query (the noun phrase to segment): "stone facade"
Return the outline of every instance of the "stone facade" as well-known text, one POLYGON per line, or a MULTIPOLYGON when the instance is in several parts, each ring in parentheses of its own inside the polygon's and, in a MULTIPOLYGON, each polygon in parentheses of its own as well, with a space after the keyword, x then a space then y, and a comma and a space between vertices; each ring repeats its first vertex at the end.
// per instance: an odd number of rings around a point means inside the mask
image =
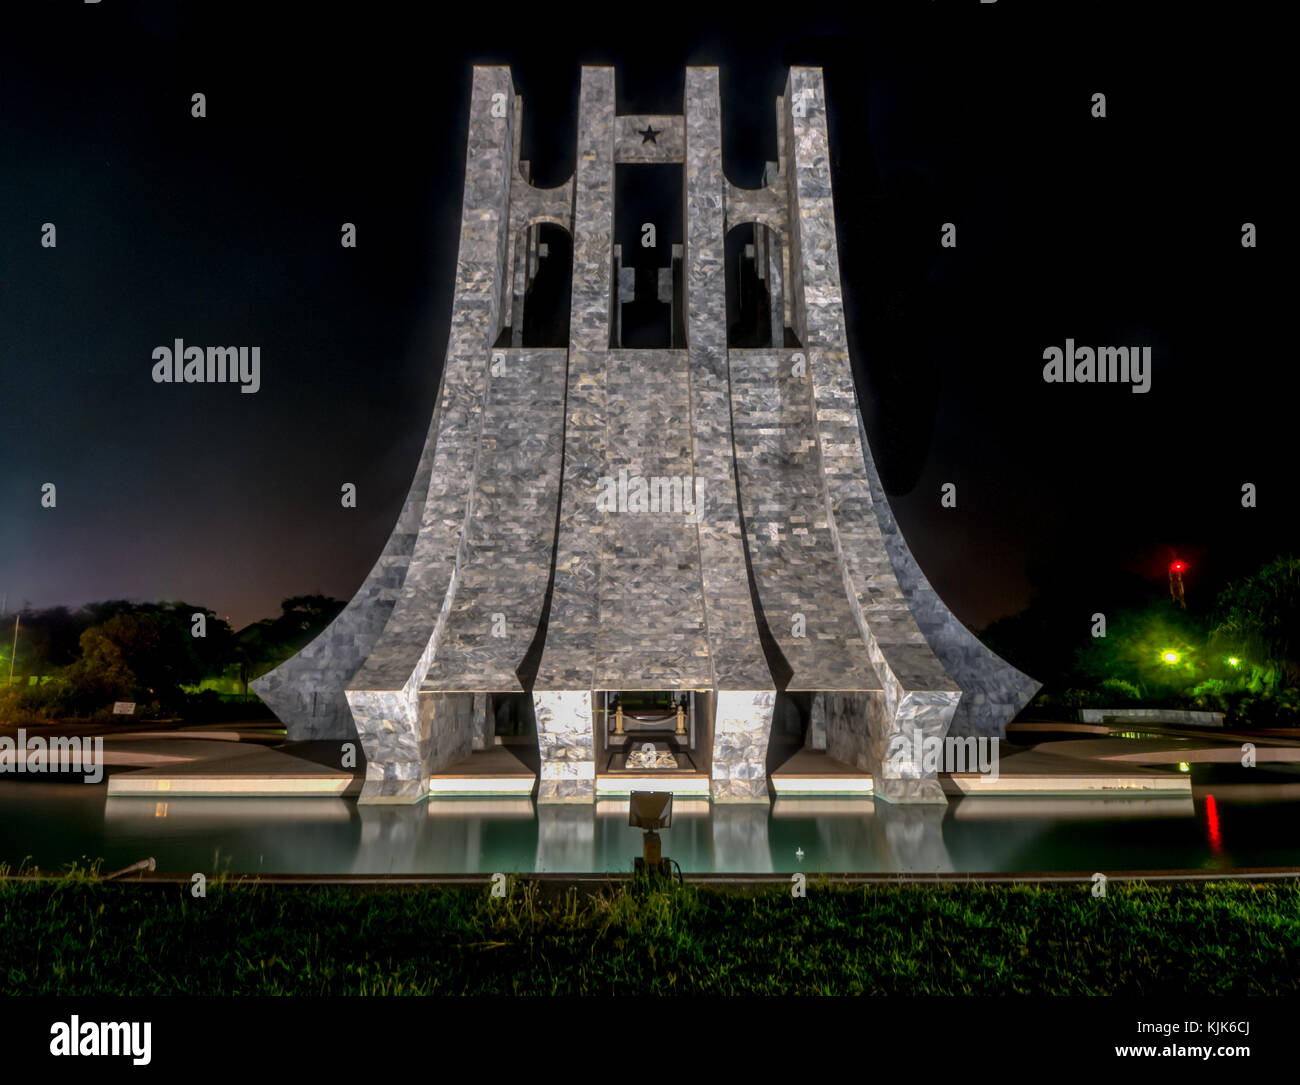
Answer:
MULTIPOLYGON (((877 797, 897 803, 943 803, 937 780, 884 754, 896 738, 960 731, 999 732, 1037 686, 985 649, 944 606, 916 566, 881 490, 856 399, 843 316, 821 70, 794 67, 776 107, 779 151, 756 190, 740 189, 723 175, 719 75, 712 67, 687 68, 682 115, 619 115, 612 68, 582 68, 575 175, 555 189, 537 189, 520 154, 522 105, 506 67, 475 67, 452 326, 434 416, 404 510, 380 559, 348 608, 300 655, 253 684, 298 739, 360 736, 368 763, 362 803, 413 801, 427 792, 429 774, 492 744, 491 694, 531 694, 540 756, 538 800, 545 803, 592 802, 597 772, 593 701, 604 690, 708 691, 713 718, 699 721, 714 802, 766 803, 768 755, 777 690, 813 694, 806 744, 873 774, 877 797), (656 284, 681 326, 664 350, 623 349, 620 313, 636 278, 614 242, 615 164, 680 163, 684 230, 656 284), (574 243, 568 348, 523 348, 523 314, 540 262, 539 225, 564 227, 574 243), (725 259, 729 230, 753 223, 751 257, 768 296, 771 348, 743 350, 728 345, 725 259), (692 504, 651 513, 601 501, 611 477, 678 479, 692 504)), ((555 815, 538 850, 560 848, 572 819, 555 815)))
POLYGON ((776 693, 769 691, 724 691, 717 694, 712 765, 711 796, 715 801, 768 801, 766 759, 776 693))
POLYGON ((595 780, 593 700, 589 689, 572 691, 537 691, 533 695, 541 767, 538 788, 538 802, 593 801, 595 796, 595 780))

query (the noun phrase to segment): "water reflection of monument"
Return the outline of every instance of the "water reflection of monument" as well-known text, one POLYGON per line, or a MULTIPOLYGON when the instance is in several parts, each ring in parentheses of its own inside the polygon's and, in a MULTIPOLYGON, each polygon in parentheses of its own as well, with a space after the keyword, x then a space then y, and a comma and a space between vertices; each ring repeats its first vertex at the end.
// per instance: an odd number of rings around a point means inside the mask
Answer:
MULTIPOLYGON (((186 869, 196 862, 211 864, 215 851, 219 868, 238 873, 506 873, 628 870, 641 845, 639 832, 629 828, 627 800, 601 800, 593 804, 536 804, 530 799, 441 799, 417 806, 358 806, 343 799, 109 798, 104 805, 106 840, 120 843, 122 863, 153 854, 162 869, 186 869), (203 840, 203 856, 194 855, 196 838, 203 840)), ((1188 825, 1195 815, 1192 799, 1036 798, 963 800, 946 809, 879 803, 858 799, 779 799, 771 806, 710 804, 706 798, 675 800, 672 828, 664 832, 664 850, 688 873, 881 872, 925 873, 1015 871, 1052 841, 1086 823, 1115 822, 1119 835, 1128 832, 1124 823, 1188 825)), ((1113 837, 1076 833, 1100 847, 1114 847, 1113 837)))

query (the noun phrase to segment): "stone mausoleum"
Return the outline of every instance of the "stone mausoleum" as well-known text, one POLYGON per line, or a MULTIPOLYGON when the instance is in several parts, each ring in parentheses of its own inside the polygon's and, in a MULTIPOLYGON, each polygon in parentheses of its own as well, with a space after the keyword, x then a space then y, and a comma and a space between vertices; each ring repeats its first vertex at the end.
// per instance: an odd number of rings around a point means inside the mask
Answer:
POLYGON ((861 421, 846 341, 822 71, 793 67, 776 106, 778 153, 757 189, 738 188, 724 175, 718 70, 687 68, 681 115, 620 115, 611 67, 582 68, 574 175, 558 188, 535 188, 520 153, 522 104, 507 67, 474 68, 460 235, 450 335, 435 411, 406 502, 382 554, 348 606, 310 646, 253 684, 296 739, 360 740, 366 764, 360 803, 419 801, 453 770, 504 745, 532 775, 537 802, 586 802, 640 785, 705 795, 715 803, 768 801, 771 773, 792 757, 816 753, 841 782, 860 774, 878 798, 897 803, 944 803, 940 781, 920 763, 881 765, 898 736, 1000 735, 1038 685, 989 651, 948 611, 917 566, 886 501, 861 421), (637 194, 645 220, 620 228, 620 191, 637 194))

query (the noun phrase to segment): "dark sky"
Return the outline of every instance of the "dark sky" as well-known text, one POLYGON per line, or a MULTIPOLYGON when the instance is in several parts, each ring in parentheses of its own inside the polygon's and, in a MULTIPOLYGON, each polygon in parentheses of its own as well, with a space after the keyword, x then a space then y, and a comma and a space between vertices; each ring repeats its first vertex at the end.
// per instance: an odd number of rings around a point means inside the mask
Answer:
POLYGON ((588 15, 510 18, 506 5, 437 5, 458 23, 313 4, 294 16, 234 5, 127 3, 24 5, 0 32, 0 594, 35 607, 107 598, 184 599, 229 615, 236 626, 276 613, 281 597, 317 591, 350 598, 384 544, 410 481, 433 405, 449 322, 471 64, 509 63, 525 102, 525 150, 540 185, 560 184, 572 171, 579 63, 616 64, 621 112, 680 112, 685 64, 721 65, 727 173, 749 186, 775 151, 774 103, 790 63, 821 64, 826 72, 846 309, 869 433, 908 541, 936 588, 970 626, 1013 612, 1064 577, 1099 586, 1133 571, 1159 583, 1173 549, 1191 560, 1189 596, 1292 548, 1294 348, 1283 336, 1293 230, 1279 199, 1292 124, 1281 30, 1234 4, 1207 26, 1181 24, 1170 9, 1147 25, 1124 6, 999 4, 911 4, 911 13, 816 19, 797 4, 780 19, 734 13, 713 27, 682 11, 605 5, 588 15), (1042 350, 1069 337, 1084 345, 1149 345, 1155 358, 1151 393, 1110 385, 1045 385, 1042 350), (192 345, 260 345, 263 387, 153 384, 151 351, 180 337, 192 345), (1241 482, 1257 483, 1259 508, 1240 508, 1241 482), (943 221, 958 224, 958 248, 938 247, 943 221), (358 249, 340 248, 339 226, 357 223, 358 249), (957 483, 958 508, 940 508, 941 483, 957 483), (358 485, 359 508, 340 507, 341 483, 358 485), (1244 221, 1258 224, 1259 248, 1240 247, 1244 221), (57 484, 58 509, 40 508, 42 483, 57 484), (40 247, 41 223, 57 224, 57 249, 40 247), (1089 116, 1093 92, 1107 93, 1107 119, 1089 116), (207 94, 208 117, 189 116, 193 92, 207 94))

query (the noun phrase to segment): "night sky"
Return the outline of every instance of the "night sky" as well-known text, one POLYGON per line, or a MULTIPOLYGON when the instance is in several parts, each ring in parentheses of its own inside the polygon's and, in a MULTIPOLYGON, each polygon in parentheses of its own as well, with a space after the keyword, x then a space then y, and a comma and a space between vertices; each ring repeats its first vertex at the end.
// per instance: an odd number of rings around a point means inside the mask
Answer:
POLYGON ((524 150, 540 186, 562 183, 572 172, 580 63, 615 64, 621 113, 680 112, 685 64, 721 66, 726 172, 751 187, 777 148, 773 104, 792 62, 825 67, 848 328, 869 435, 901 525, 922 568, 958 616, 976 629, 1068 578, 1097 589, 1135 572, 1159 587, 1173 550, 1189 560, 1188 599, 1293 548, 1295 349, 1284 337, 1293 228, 1280 200, 1283 148, 1294 141, 1283 34, 1232 4, 1209 25, 1181 26, 1171 8, 1145 26, 1120 6, 1014 4, 913 4, 907 17, 858 6, 853 23, 737 11, 712 26, 653 4, 511 23, 505 5, 437 5, 456 23, 312 4, 293 17, 229 5, 104 3, 7 9, 0 37, 0 590, 13 610, 110 598, 185 599, 242 624, 277 613, 282 597, 318 591, 349 599, 381 550, 406 494, 431 414, 449 326, 471 64, 509 63, 524 101, 524 150), (188 344, 261 346, 261 391, 242 395, 236 385, 153 384, 151 351, 179 337, 188 344), (1043 383, 1043 350, 1070 337, 1082 345, 1150 345, 1153 388, 1043 383), (357 223, 358 248, 340 247, 341 223, 357 223), (957 483, 958 508, 940 507, 941 483, 957 483), (944 221, 957 223, 957 249, 938 246, 944 221), (1259 508, 1241 508, 1240 485, 1257 484, 1259 508), (1258 225, 1258 249, 1240 246, 1242 222, 1258 225), (358 485, 358 508, 340 507, 342 483, 358 485), (57 484, 57 509, 40 507, 42 483, 57 484), (1107 118, 1089 116, 1095 91, 1107 94, 1107 118), (190 117, 194 92, 207 94, 207 118, 190 117), (57 225, 57 248, 41 247, 42 223, 57 225))

